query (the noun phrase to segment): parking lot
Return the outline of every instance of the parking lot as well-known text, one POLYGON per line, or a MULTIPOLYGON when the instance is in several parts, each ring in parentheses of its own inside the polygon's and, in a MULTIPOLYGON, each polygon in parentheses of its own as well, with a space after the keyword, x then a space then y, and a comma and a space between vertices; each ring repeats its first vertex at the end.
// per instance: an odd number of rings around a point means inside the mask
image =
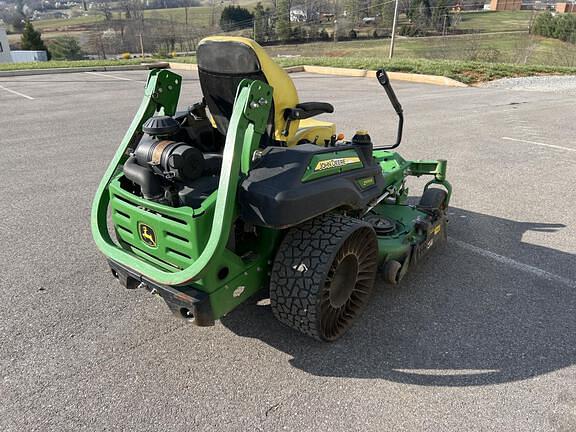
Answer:
MULTIPOLYGON (((462 431, 575 431, 576 423, 576 107, 573 94, 498 88, 451 88, 399 82, 392 82, 406 113, 404 142, 399 150, 405 158, 448 158, 448 177, 454 187, 448 244, 408 274, 398 289, 389 288, 378 282, 373 302, 348 334, 333 344, 321 344, 278 324, 265 304, 247 303, 210 328, 197 328, 173 317, 160 299, 143 290, 129 291, 120 288, 90 237, 90 206, 96 187, 141 101, 146 71, 25 76, 0 80, 0 431, 159 430, 176 431, 462 431)), ((349 138, 356 129, 368 129, 376 145, 394 141, 396 120, 385 94, 374 79, 292 74, 302 101, 326 101, 336 106, 332 118, 349 138)), ((180 100, 182 107, 201 99, 197 75, 187 71, 180 100)))

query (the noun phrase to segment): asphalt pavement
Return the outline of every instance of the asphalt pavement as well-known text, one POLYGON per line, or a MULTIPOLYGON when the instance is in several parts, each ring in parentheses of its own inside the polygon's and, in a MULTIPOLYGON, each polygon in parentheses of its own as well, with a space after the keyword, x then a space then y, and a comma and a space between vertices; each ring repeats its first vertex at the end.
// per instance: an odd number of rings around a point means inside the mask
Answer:
MULTIPOLYGON (((276 323, 266 302, 244 304, 212 327, 199 329, 173 317, 160 299, 143 290, 127 291, 119 287, 92 241, 89 224, 91 200, 100 179, 138 107, 147 75, 142 71, 0 78, 0 431, 279 431, 576 431, 576 132, 574 95, 503 88, 452 88, 393 82, 406 114, 404 142, 399 150, 405 158, 445 158, 454 189, 449 227, 449 242, 407 275, 399 289, 388 288, 379 280, 377 292, 364 315, 342 339, 329 345, 316 342, 276 323)), ((368 129, 376 145, 394 141, 396 119, 384 93, 375 79, 293 74, 302 101, 328 101, 337 108, 331 117, 349 138, 356 129, 368 129)), ((180 105, 189 105, 201 97, 197 75, 186 72, 180 105)), ((412 193, 416 195, 423 182, 415 181, 412 193)))

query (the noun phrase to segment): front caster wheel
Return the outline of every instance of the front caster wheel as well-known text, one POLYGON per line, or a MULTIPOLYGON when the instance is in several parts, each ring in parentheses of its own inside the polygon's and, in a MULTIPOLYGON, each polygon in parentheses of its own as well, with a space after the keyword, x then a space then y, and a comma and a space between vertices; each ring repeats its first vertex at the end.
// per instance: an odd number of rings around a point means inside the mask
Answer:
POLYGON ((281 322, 316 339, 324 341, 334 341, 347 331, 360 314, 367 303, 373 290, 378 260, 378 247, 376 234, 370 225, 357 219, 335 214, 318 217, 289 230, 279 248, 273 267, 270 284, 270 297, 272 310, 276 318, 281 322))
POLYGON ((384 279, 387 283, 395 286, 399 283, 402 276, 401 272, 402 268, 402 264, 395 260, 390 260, 385 263, 383 268, 382 275, 384 279))

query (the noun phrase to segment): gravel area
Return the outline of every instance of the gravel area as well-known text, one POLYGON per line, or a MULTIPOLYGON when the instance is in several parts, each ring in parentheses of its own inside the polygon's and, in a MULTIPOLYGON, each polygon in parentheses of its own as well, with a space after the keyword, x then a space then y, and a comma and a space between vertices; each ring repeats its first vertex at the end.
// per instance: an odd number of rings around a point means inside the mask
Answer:
POLYGON ((514 90, 541 91, 544 92, 559 92, 571 94, 576 94, 576 75, 571 75, 569 76, 539 76, 515 78, 505 78, 482 84, 481 87, 498 88, 502 88, 514 90))

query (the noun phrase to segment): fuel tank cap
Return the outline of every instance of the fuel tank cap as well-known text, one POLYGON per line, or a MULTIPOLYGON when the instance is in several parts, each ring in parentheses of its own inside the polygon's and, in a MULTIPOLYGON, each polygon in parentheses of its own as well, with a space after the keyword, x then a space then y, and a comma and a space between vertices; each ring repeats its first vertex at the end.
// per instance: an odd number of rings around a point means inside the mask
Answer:
POLYGON ((180 130, 180 126, 179 122, 172 117, 168 116, 157 116, 149 118, 143 125, 142 131, 152 136, 172 135, 176 133, 180 130))

